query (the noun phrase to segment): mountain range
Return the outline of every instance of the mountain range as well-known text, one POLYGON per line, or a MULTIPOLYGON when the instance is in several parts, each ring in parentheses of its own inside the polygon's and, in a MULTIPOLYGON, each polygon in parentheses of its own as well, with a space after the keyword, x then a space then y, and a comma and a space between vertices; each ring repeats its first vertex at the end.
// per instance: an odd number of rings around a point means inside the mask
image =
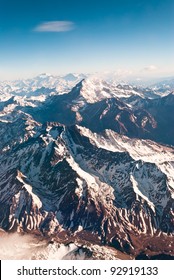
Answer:
POLYGON ((0 82, 0 134, 1 138, 0 149, 0 226, 2 230, 12 234, 16 231, 23 234, 31 234, 40 238, 44 238, 49 242, 64 244, 74 243, 77 247, 76 254, 82 250, 87 258, 100 259, 135 259, 143 257, 150 258, 163 256, 172 258, 174 254, 174 125, 174 94, 171 82, 164 90, 162 84, 144 88, 139 86, 102 80, 92 76, 70 74, 60 77, 44 74, 37 77, 22 81, 0 82))

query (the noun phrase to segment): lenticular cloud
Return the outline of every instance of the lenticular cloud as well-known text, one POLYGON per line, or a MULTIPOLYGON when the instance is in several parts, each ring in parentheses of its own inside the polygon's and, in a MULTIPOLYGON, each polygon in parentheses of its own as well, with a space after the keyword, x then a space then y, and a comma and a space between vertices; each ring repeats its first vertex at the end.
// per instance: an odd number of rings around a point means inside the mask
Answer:
POLYGON ((51 21, 47 22, 44 22, 37 26, 36 27, 34 30, 36 32, 64 32, 69 31, 73 29, 74 29, 74 23, 70 21, 51 21))

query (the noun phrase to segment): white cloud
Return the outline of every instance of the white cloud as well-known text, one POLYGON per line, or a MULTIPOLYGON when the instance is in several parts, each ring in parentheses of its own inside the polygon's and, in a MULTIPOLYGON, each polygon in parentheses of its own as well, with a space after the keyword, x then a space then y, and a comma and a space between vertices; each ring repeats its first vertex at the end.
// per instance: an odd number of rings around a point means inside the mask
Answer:
POLYGON ((142 70, 144 71, 151 72, 151 71, 155 71, 159 68, 158 67, 154 65, 150 65, 146 67, 142 70))
POLYGON ((77 248, 76 244, 70 244, 70 246, 66 246, 63 244, 59 244, 55 242, 54 244, 50 244, 45 240, 41 240, 31 235, 25 234, 27 235, 23 235, 16 233, 12 233, 8 234, 5 232, 0 232, 0 260, 28 260, 47 259, 51 260, 72 259, 84 259, 86 254, 78 254, 77 256, 73 253, 77 248))
POLYGON ((113 73, 115 77, 116 76, 121 76, 119 77, 124 76, 128 76, 133 74, 133 71, 132 70, 124 69, 118 69, 113 73))
POLYGON ((33 31, 38 32, 64 32, 69 31, 74 29, 74 27, 75 27, 73 22, 69 21, 51 21, 47 22, 44 22, 35 27, 33 31))
POLYGON ((95 76, 99 76, 104 79, 107 78, 124 78, 128 76, 130 76, 134 73, 133 72, 132 70, 124 69, 117 69, 114 71, 108 71, 110 70, 106 71, 100 72, 94 74, 95 76))

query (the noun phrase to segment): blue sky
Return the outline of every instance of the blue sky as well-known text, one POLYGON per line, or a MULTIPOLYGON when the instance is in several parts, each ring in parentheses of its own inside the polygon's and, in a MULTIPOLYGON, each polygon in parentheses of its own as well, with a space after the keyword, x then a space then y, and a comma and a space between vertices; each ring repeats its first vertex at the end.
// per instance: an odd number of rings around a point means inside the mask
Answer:
POLYGON ((0 79, 12 79, 30 77, 43 72, 48 72, 52 74, 61 74, 69 72, 106 72, 113 71, 122 75, 145 76, 165 76, 174 74, 174 0, 105 0, 101 1, 89 0, 76 0, 72 1, 68 0, 61 1, 57 0, 0 0, 0 79))

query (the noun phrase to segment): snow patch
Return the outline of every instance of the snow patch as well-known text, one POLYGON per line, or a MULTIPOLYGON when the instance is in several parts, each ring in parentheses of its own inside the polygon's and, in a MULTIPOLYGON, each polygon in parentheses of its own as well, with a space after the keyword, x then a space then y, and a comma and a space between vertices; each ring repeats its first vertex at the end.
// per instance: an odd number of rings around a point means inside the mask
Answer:
POLYGON ((144 199, 153 211, 155 214, 155 205, 144 195, 143 194, 140 190, 139 190, 137 181, 135 179, 131 173, 130 177, 130 181, 131 180, 134 191, 136 194, 136 200, 139 200, 138 196, 139 196, 144 199))

